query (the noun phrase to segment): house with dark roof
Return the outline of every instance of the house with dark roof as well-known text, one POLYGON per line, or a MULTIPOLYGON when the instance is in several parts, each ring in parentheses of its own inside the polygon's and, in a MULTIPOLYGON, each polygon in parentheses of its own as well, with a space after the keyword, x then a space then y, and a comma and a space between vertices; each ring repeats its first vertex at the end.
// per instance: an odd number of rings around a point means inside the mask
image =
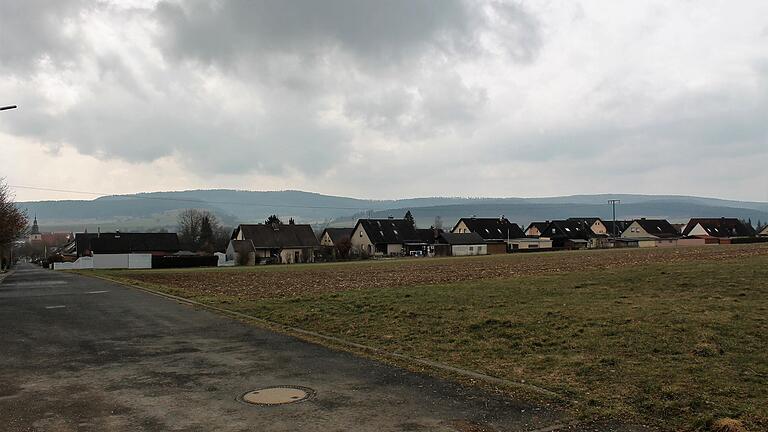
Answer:
POLYGON ((321 246, 330 247, 335 247, 340 241, 350 239, 354 228, 325 228, 321 234, 319 242, 321 246))
POLYGON ((439 234, 437 241, 434 246, 435 250, 435 255, 442 256, 459 256, 488 255, 488 245, 484 239, 477 233, 448 233, 444 232, 439 234))
POLYGON ((552 248, 579 249, 584 249, 588 247, 590 238, 594 235, 588 226, 579 220, 552 220, 544 230, 540 236, 552 240, 552 248))
POLYGON ((680 234, 667 220, 661 219, 648 219, 643 218, 634 220, 622 234, 622 238, 637 239, 639 247, 661 247, 676 246, 679 238, 680 234))
POLYGON ((606 229, 607 234, 612 237, 620 237, 623 232, 629 227, 633 221, 629 220, 616 220, 614 225, 614 220, 606 220, 602 222, 606 229))
POLYGON ((726 218, 692 218, 685 226, 682 231, 682 236, 701 237, 730 238, 737 237, 752 237, 756 235, 755 230, 750 226, 735 218, 726 218))
POLYGON ((388 219, 359 219, 353 229, 351 240, 353 250, 370 255, 401 255, 407 253, 406 244, 412 247, 425 243, 411 222, 405 219, 386 218, 388 219))
POLYGON ((404 242, 404 246, 405 254, 411 256, 434 256, 435 252, 434 245, 436 244, 438 237, 443 231, 442 229, 428 228, 420 229, 416 228, 417 240, 408 240, 404 242))
POLYGON ((510 222, 506 217, 502 216, 498 218, 479 218, 475 217, 461 218, 450 232, 458 234, 463 233, 476 233, 482 237, 489 246, 489 254, 505 253, 512 249, 512 240, 527 237, 522 229, 515 223, 510 222), (500 243, 503 247, 499 247, 500 243))
POLYGON ((549 225, 550 221, 546 221, 544 222, 531 222, 526 229, 524 233, 528 237, 540 237, 543 230, 549 225))
POLYGON ((609 233, 604 223, 600 218, 596 217, 574 217, 567 219, 570 221, 578 221, 580 222, 591 230, 593 234, 601 236, 607 236, 609 233))
POLYGON ((235 265, 256 265, 256 250, 251 240, 230 240, 225 253, 227 261, 231 261, 235 263, 235 265))
POLYGON ((123 233, 117 232, 91 233, 76 233, 75 238, 75 246, 77 257, 111 254, 149 254, 155 256, 160 256, 177 253, 180 249, 177 233, 123 233))
POLYGON ((310 225, 293 223, 285 224, 271 223, 273 224, 240 224, 233 232, 230 240, 250 240, 255 251, 255 260, 259 262, 282 263, 301 263, 314 262, 315 253, 319 247, 319 243, 310 225))

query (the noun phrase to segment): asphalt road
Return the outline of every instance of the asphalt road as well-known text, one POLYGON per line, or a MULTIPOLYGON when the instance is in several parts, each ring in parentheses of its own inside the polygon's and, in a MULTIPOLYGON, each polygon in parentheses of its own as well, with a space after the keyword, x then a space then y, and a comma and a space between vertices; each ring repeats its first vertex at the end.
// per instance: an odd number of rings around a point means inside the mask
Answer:
POLYGON ((0 283, 0 430, 7 431, 373 431, 524 431, 543 430, 568 420, 553 410, 512 401, 497 395, 410 372, 261 329, 138 290, 96 279, 24 266, 0 283), (237 398, 251 389, 276 385, 299 385, 316 390, 314 399, 281 406, 246 405, 237 398))

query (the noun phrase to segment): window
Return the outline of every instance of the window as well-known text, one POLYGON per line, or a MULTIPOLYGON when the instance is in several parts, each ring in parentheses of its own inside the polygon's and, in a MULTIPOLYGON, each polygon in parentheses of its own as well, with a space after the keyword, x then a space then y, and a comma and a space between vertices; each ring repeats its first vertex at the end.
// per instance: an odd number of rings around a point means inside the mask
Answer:
POLYGON ((361 237, 363 237, 363 232, 361 231, 359 231, 359 237, 363 238, 361 237))
POLYGON ((474 249, 473 246, 469 246, 469 250, 471 253, 474 249))

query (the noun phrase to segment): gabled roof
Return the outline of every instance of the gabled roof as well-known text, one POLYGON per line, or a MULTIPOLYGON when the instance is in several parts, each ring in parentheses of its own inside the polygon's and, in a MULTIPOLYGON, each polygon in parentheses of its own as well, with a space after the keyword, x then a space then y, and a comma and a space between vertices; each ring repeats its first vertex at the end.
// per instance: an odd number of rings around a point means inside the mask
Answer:
MULTIPOLYGON (((621 220, 616 220, 616 226, 615 235, 620 236, 629 226, 634 221, 621 220)), ((606 228, 607 233, 610 235, 614 235, 614 223, 611 219, 610 221, 601 221, 606 228)))
POLYGON ((441 243, 452 245, 478 245, 485 244, 484 239, 478 234, 474 232, 468 233, 448 233, 444 232, 439 235, 438 240, 441 243))
POLYGON ((590 228, 582 222, 578 220, 556 220, 550 222, 550 223, 541 234, 542 237, 555 238, 580 239, 586 240, 593 234, 590 228))
POLYGON ((759 235, 764 236, 768 236, 768 226, 766 226, 760 231, 759 235))
POLYGON ((321 235, 321 239, 326 233, 334 244, 345 238, 348 239, 350 238, 353 232, 354 228, 326 228, 321 235))
POLYGON ((466 225, 469 231, 479 234, 484 240, 505 240, 508 238, 521 238, 525 237, 525 232, 515 223, 511 223, 507 218, 461 218, 454 227, 454 229, 462 222, 466 225))
POLYGON ((544 228, 545 230, 548 225, 551 222, 548 221, 544 222, 531 222, 525 230, 526 232, 532 228, 532 227, 537 228, 539 232, 543 232, 544 228))
POLYGON ((230 243, 234 251, 240 254, 246 254, 251 252, 255 252, 255 248, 251 240, 231 240, 230 243))
POLYGON ((421 238, 412 224, 404 219, 391 219, 359 219, 355 227, 362 226, 366 233, 372 244, 401 244, 405 242, 421 242, 421 238))
POLYGON ((251 240, 256 249, 277 249, 295 247, 317 247, 319 244, 314 232, 309 224, 242 224, 237 228, 243 235, 243 239, 247 240, 251 240))
POLYGON ((686 236, 699 224, 706 231, 709 236, 716 237, 746 237, 755 235, 754 229, 736 218, 691 218, 681 233, 686 236))
POLYGON ((136 253, 143 252, 161 252, 174 253, 180 250, 178 238, 176 233, 116 233, 79 233, 75 236, 77 255, 81 256, 85 255, 87 251, 98 254, 136 253))
POLYGON ((665 219, 636 219, 634 222, 638 223, 649 235, 660 238, 675 238, 680 237, 680 233, 665 219))
POLYGON ((567 219, 567 220, 572 221, 580 221, 590 226, 594 224, 598 220, 602 222, 602 219, 597 217, 572 217, 567 219))

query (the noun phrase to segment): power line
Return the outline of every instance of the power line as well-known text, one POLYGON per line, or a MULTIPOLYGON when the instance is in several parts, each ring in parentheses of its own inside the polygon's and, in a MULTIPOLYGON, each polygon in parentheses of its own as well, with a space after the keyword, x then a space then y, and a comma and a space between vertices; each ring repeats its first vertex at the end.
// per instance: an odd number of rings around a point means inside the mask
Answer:
POLYGON ((139 196, 135 194, 131 195, 106 194, 97 192, 68 190, 50 188, 15 185, 7 185, 13 188, 45 191, 80 194, 102 197, 122 197, 134 199, 187 202, 201 204, 211 204, 234 205, 261 207, 294 208, 319 209, 348 210, 358 210, 362 211, 371 210, 370 208, 352 207, 317 206, 284 204, 264 203, 229 202, 225 201, 206 201, 198 199, 166 197, 159 197, 139 196))

